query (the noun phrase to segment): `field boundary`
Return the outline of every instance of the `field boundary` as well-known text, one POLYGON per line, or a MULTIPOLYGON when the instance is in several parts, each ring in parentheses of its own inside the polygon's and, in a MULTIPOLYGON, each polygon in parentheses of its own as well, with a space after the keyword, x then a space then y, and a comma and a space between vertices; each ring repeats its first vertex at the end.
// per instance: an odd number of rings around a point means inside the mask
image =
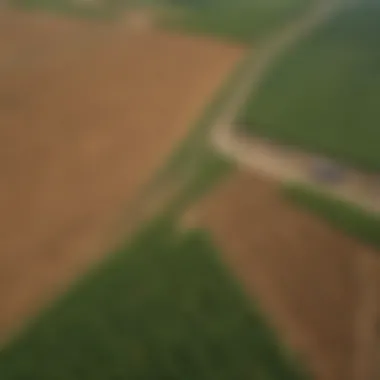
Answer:
POLYGON ((330 193, 320 190, 315 187, 306 185, 299 182, 285 182, 282 187, 283 195, 294 204, 311 212, 315 215, 322 218, 333 227, 341 230, 347 234, 360 240, 368 245, 380 250, 380 215, 369 213, 361 208, 343 200, 338 197, 331 196, 330 193))

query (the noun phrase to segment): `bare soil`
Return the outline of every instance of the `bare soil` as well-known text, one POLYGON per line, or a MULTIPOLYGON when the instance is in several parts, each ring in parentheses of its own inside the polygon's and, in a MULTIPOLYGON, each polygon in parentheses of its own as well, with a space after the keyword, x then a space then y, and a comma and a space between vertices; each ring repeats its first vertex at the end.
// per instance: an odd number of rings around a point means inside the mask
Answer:
MULTIPOLYGON (((365 324, 373 319, 374 306, 369 305, 368 313, 363 309, 357 309, 363 306, 363 270, 357 267, 360 256, 371 258, 372 266, 380 275, 380 264, 375 252, 336 230, 331 228, 315 217, 295 208, 280 197, 276 183, 241 171, 230 178, 218 189, 206 198, 199 207, 201 223, 211 231, 212 236, 223 254, 223 258, 240 280, 250 295, 259 302, 285 340, 299 353, 320 380, 344 380, 353 379, 355 368, 368 373, 369 363, 358 363, 357 360, 364 360, 363 355, 373 341, 368 332, 374 327, 365 324)), ((369 293, 379 302, 379 292, 374 296, 373 289, 369 293)), ((370 279, 368 283, 373 285, 374 281, 370 279)))
POLYGON ((4 10, 0 15, 0 338, 4 339, 67 287, 74 279, 103 257, 120 237, 114 232, 120 230, 127 205, 132 205, 142 187, 162 164, 174 146, 185 137, 189 127, 229 71, 242 55, 241 48, 211 41, 154 31, 141 34, 131 33, 118 26, 66 20, 41 14, 32 15, 4 10))

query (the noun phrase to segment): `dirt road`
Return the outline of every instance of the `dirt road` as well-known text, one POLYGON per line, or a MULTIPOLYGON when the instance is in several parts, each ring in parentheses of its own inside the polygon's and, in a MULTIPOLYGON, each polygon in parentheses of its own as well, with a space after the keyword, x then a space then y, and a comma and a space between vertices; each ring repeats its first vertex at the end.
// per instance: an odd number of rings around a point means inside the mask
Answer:
POLYGON ((235 160, 240 165, 248 168, 265 177, 282 182, 294 181, 318 188, 335 197, 357 205, 368 212, 380 214, 380 176, 372 173, 365 173, 349 167, 339 167, 343 178, 332 182, 318 180, 315 169, 325 161, 323 157, 257 137, 238 135, 232 127, 218 134, 215 141, 218 145, 219 151, 235 160))

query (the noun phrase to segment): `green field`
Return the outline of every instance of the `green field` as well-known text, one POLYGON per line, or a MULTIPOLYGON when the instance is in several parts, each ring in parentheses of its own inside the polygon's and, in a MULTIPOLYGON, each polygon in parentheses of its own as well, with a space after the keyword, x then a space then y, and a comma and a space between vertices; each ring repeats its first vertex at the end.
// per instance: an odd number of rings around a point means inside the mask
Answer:
POLYGON ((172 8, 176 9, 175 16, 166 20, 165 26, 171 28, 197 34, 216 36, 227 40, 231 40, 246 43, 254 42, 276 31, 286 23, 298 16, 310 6, 314 0, 236 0, 232 1, 228 0, 171 0, 172 8))
POLYGON ((296 145, 309 150, 327 155, 342 161, 372 170, 380 169, 380 42, 380 2, 364 1, 354 8, 343 11, 311 35, 300 42, 274 64, 263 81, 258 93, 250 99, 242 113, 239 124, 246 131, 296 145))
POLYGON ((129 379, 228 380, 235 379, 290 380, 305 379, 286 350, 279 345, 276 338, 255 307, 250 306, 237 285, 220 262, 217 253, 207 235, 201 231, 194 231, 183 234, 175 230, 171 220, 161 218, 145 228, 130 242, 100 267, 81 280, 71 291, 34 322, 0 354, 0 372, 2 380, 42 380, 129 379))

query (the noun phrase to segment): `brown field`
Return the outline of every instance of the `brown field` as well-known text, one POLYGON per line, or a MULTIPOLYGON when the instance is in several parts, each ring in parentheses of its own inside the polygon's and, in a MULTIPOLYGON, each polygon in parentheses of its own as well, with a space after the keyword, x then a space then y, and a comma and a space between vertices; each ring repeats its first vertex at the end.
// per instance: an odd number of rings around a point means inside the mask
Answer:
POLYGON ((0 339, 4 338, 67 286, 73 279, 106 253, 122 220, 124 207, 133 203, 142 185, 146 183, 179 141, 184 138, 190 126, 227 74, 243 54, 240 48, 216 42, 154 31, 134 34, 117 25, 96 24, 52 18, 43 14, 30 15, 1 10, 0 17, 0 309, 0 339))
POLYGON ((362 369, 356 369, 359 345, 363 347, 373 339, 373 326, 368 325, 374 317, 364 315, 361 323, 357 315, 360 294, 358 288, 358 258, 370 260, 368 269, 380 274, 380 266, 374 252, 348 237, 330 228, 322 221, 295 208, 280 197, 276 185, 245 173, 235 175, 202 202, 200 209, 202 224, 210 229, 213 238, 223 253, 223 258, 242 282, 250 295, 262 305, 263 310, 271 316, 273 324, 283 336, 302 356, 319 380, 353 380, 353 371, 369 371, 365 362, 368 352, 362 351, 362 369), (358 321, 361 330, 356 330, 358 321))

